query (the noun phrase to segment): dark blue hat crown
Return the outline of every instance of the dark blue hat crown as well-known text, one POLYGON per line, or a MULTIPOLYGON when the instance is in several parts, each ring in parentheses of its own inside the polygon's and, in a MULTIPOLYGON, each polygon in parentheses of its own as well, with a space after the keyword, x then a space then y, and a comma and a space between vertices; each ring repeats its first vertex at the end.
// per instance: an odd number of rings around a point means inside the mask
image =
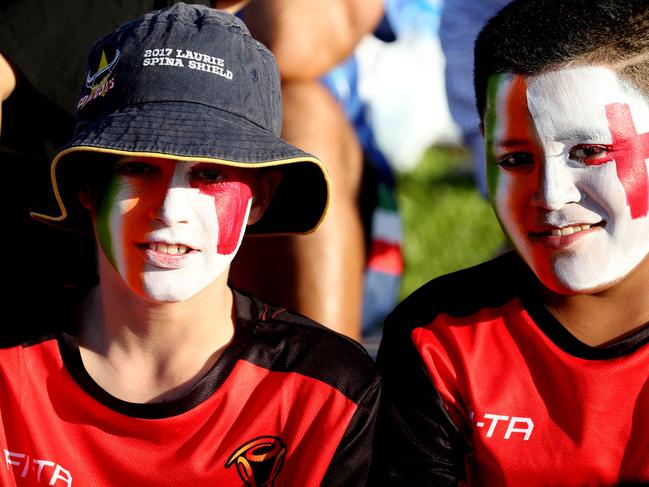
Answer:
POLYGON ((281 139, 281 89, 277 65, 271 52, 252 37, 243 22, 228 13, 202 6, 179 3, 166 9, 153 12, 125 24, 96 43, 91 50, 77 110, 77 125, 72 140, 59 151, 52 163, 52 181, 61 216, 39 214, 35 217, 63 224, 72 224, 67 211, 76 203, 76 196, 66 196, 65 159, 81 160, 86 152, 98 152, 117 156, 133 154, 180 159, 198 159, 216 163, 244 167, 274 167, 283 173, 282 181, 264 217, 251 228, 252 233, 306 233, 315 229, 321 220, 328 204, 328 179, 322 162, 281 139))

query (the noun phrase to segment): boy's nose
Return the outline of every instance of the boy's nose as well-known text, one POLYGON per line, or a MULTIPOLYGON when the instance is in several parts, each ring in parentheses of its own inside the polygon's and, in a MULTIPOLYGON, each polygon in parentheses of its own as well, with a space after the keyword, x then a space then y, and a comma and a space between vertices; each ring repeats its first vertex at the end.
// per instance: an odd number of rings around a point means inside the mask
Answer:
POLYGON ((189 218, 190 200, 193 195, 193 190, 189 188, 171 186, 167 188, 159 207, 153 210, 153 218, 163 223, 167 226, 172 226, 179 223, 189 223, 189 218))
POLYGON ((580 192, 574 183, 573 175, 564 162, 554 158, 545 160, 537 174, 536 188, 531 202, 536 206, 549 210, 556 210, 560 209, 567 204, 578 202, 581 198, 580 192))

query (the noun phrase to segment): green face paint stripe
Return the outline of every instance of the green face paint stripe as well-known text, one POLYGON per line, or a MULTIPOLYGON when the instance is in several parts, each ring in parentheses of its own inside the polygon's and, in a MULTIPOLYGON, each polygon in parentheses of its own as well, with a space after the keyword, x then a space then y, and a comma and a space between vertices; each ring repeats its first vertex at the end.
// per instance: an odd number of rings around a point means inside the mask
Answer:
POLYGON ((118 177, 111 177, 107 184, 103 193, 99 198, 97 212, 97 230, 99 242, 106 256, 116 270, 117 269, 110 229, 110 210, 113 208, 118 189, 118 177))
POLYGON ((488 81, 487 96, 487 110, 485 114, 485 142, 486 168, 488 195, 492 205, 495 201, 495 195, 498 184, 500 173, 499 167, 495 164, 495 156, 493 148, 495 133, 497 113, 497 99, 498 89, 506 74, 497 74, 491 76, 488 81))
POLYGON ((502 73, 491 76, 488 82, 487 95, 487 109, 485 115, 485 144, 487 171, 487 179, 488 195, 495 215, 500 225, 502 231, 511 248, 515 248, 513 245, 513 241, 501 219, 496 208, 496 192, 501 172, 499 167, 496 163, 496 159, 493 147, 493 143, 495 135, 497 112, 497 100, 498 90, 501 85, 503 80, 507 75, 502 73))

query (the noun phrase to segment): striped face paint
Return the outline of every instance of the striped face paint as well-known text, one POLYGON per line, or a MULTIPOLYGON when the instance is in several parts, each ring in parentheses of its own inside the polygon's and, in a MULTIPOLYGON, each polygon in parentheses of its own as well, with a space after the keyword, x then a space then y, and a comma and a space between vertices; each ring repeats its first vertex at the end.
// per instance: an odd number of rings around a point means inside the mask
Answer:
POLYGON ((123 280, 134 293, 153 302, 174 302, 186 300, 204 289, 228 268, 241 242, 251 206, 253 175, 247 170, 206 163, 192 163, 150 158, 122 159, 116 164, 111 177, 97 204, 95 226, 101 249, 123 280))
POLYGON ((562 294, 589 293, 603 290, 620 281, 642 262, 649 252, 649 180, 647 174, 649 155, 649 99, 609 69, 604 67, 587 66, 555 70, 533 76, 495 75, 490 80, 485 119, 487 170, 491 200, 502 226, 514 247, 546 286, 562 294))

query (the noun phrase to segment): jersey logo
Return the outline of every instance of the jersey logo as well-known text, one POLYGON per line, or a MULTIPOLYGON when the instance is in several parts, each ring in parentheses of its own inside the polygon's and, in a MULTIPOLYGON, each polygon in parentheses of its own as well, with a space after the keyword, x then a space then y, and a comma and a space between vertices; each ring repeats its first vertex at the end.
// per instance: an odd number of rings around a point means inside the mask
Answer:
POLYGON ((286 446, 280 438, 272 436, 262 436, 253 439, 245 443, 236 449, 230 456, 225 465, 228 468, 235 464, 239 476, 248 487, 272 487, 276 478, 277 478, 283 465, 286 450, 286 446))
POLYGON ((26 482, 36 483, 40 483, 42 478, 43 484, 46 482, 51 486, 64 486, 72 487, 72 477, 71 473, 60 465, 53 461, 34 458, 25 453, 13 452, 3 448, 7 470, 13 470, 17 473, 20 472, 20 478, 27 478, 26 482))
MULTIPOLYGON (((534 423, 532 419, 527 417, 519 417, 502 415, 489 413, 485 413, 482 418, 485 421, 475 421, 475 426, 481 429, 486 428, 486 437, 490 438, 494 436, 501 437, 505 440, 513 439, 512 435, 517 434, 516 438, 521 438, 525 441, 529 440, 532 434, 534 427, 534 423)), ((475 413, 471 412, 470 416, 472 420, 475 420, 475 413)))

